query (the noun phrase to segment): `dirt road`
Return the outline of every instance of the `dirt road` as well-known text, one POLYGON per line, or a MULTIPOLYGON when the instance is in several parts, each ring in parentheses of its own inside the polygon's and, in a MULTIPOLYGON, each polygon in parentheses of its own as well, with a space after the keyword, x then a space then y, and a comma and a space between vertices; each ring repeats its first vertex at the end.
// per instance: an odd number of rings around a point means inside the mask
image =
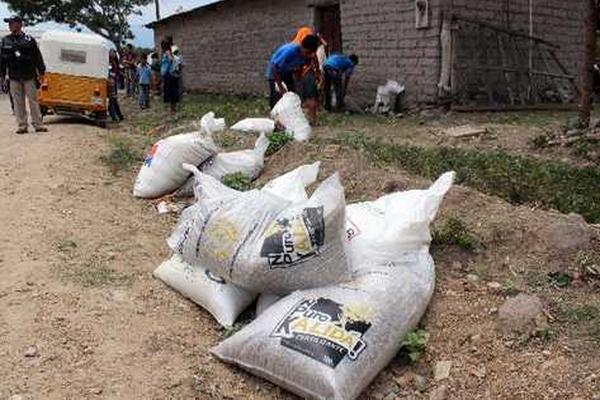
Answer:
MULTIPOLYGON (((67 399, 183 399, 288 400, 294 397, 268 383, 213 360, 208 350, 223 338, 223 332, 208 314, 152 278, 151 271, 170 254, 164 241, 176 221, 172 216, 159 216, 149 203, 132 199, 131 192, 134 171, 115 177, 99 158, 107 153, 106 132, 86 124, 50 118, 50 133, 15 136, 8 100, 0 98, 0 303, 0 400, 67 399)), ((439 399, 600 399, 600 360, 597 343, 600 337, 600 299, 595 286, 581 283, 565 288, 548 279, 556 271, 578 272, 577 256, 598 248, 598 237, 578 221, 573 231, 562 214, 516 205, 457 186, 444 204, 441 220, 452 214, 461 217, 481 242, 478 251, 465 251, 452 246, 433 248, 439 275, 436 294, 423 324, 431 336, 425 357, 408 367, 393 362, 360 399, 428 399, 437 393, 439 399), (496 312, 509 295, 518 290, 539 294, 551 317, 551 327, 540 339, 508 339, 494 331, 496 312), (449 378, 440 382, 433 380, 434 365, 443 360, 453 362, 449 378)), ((325 173, 340 169, 350 199, 376 198, 390 181, 400 188, 423 187, 423 181, 398 170, 362 164, 343 148, 312 142, 303 147, 289 146, 268 160, 263 181, 293 166, 323 158, 325 173)))
POLYGON ((231 379, 226 391, 234 397, 240 380, 208 356, 208 350, 218 337, 216 327, 205 313, 178 297, 152 278, 151 271, 168 253, 164 240, 172 225, 172 221, 159 218, 148 204, 132 200, 128 178, 114 178, 99 160, 106 147, 102 131, 92 126, 50 118, 48 134, 14 135, 15 127, 8 102, 2 96, 0 103, 0 224, 0 400, 21 394, 26 399, 190 399, 196 396, 194 376, 207 377, 219 371, 231 379))

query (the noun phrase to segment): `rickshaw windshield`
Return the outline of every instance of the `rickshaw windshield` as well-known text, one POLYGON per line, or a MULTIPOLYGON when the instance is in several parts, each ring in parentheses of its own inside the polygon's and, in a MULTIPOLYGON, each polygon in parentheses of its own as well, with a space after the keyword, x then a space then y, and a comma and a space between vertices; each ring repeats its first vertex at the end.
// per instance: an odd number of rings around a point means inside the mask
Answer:
POLYGON ((110 46, 108 42, 99 36, 87 34, 69 32, 53 31, 48 31, 42 35, 39 45, 46 64, 47 72, 68 75, 106 79, 109 71, 109 56, 110 46))

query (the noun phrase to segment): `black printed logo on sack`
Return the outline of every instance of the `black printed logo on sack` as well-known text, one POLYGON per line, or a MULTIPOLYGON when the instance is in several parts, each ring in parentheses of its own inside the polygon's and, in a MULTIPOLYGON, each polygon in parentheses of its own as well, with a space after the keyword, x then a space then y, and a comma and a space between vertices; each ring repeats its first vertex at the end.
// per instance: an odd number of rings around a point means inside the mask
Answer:
POLYGON ((318 254, 319 248, 324 245, 325 235, 325 230, 324 211, 322 206, 318 208, 307 208, 303 210, 301 214, 291 218, 283 218, 277 220, 270 225, 265 232, 263 245, 261 251, 261 256, 267 258, 270 266, 274 269, 279 268, 286 268, 302 262, 318 254))
POLYGON ((358 312, 326 298, 305 299, 298 303, 294 307, 277 326, 271 335, 272 337, 281 338, 281 345, 310 357, 334 369, 345 357, 352 361, 357 360, 361 353, 366 349, 367 345, 363 337, 372 325, 367 319, 368 312, 358 312))

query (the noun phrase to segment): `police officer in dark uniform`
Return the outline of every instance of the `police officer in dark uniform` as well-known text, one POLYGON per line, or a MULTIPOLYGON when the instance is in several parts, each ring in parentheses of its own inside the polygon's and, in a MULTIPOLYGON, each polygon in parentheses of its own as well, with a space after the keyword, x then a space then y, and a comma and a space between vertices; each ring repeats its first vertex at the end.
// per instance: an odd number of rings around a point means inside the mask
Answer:
POLYGON ((47 128, 43 124, 41 112, 37 99, 37 87, 39 80, 46 70, 42 55, 35 40, 22 31, 23 23, 21 17, 12 17, 4 19, 9 25, 10 34, 2 39, 0 46, 0 80, 3 88, 9 86, 14 105, 14 112, 16 116, 18 125, 17 134, 28 133, 28 117, 26 105, 28 101, 32 124, 37 132, 46 132, 47 128))

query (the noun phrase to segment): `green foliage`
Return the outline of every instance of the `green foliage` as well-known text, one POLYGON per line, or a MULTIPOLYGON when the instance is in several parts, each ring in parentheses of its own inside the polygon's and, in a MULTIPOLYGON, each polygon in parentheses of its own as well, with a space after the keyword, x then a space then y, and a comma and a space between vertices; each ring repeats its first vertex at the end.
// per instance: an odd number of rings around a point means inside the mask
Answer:
POLYGON ((232 326, 224 327, 223 330, 223 336, 224 338, 228 338, 234 335, 241 330, 247 325, 247 322, 240 322, 236 323, 232 326))
POLYGON ((411 362, 415 362, 419 360, 422 356, 426 350, 427 345, 429 340, 429 333, 422 329, 418 329, 408 334, 403 341, 401 349, 399 354, 402 356, 408 356, 411 362))
POLYGON ((109 40, 119 47, 127 40, 134 37, 128 21, 129 15, 141 15, 141 8, 153 0, 73 0, 69 1, 49 0, 32 1, 28 0, 7 0, 10 9, 21 16, 31 25, 42 22, 52 21, 66 24, 73 28, 85 27, 97 34, 109 40))
POLYGON ((71 239, 65 239, 59 243, 58 248, 61 252, 69 252, 69 251, 77 248, 78 244, 75 240, 71 239))
POLYGON ((554 272, 549 274, 550 282, 555 286, 559 288, 565 288, 569 286, 570 286, 573 281, 573 277, 570 274, 562 272, 554 272))
POLYGON ((343 139, 346 145, 358 150, 363 150, 367 147, 368 139, 367 135, 363 132, 351 132, 346 135, 343 139))
POLYGON ((143 160, 141 152, 136 149, 133 142, 117 135, 109 135, 107 137, 110 147, 109 153, 100 157, 101 161, 109 167, 114 174, 119 173, 117 172, 128 170, 132 164, 137 163, 143 160))
POLYGON ((511 154, 501 151, 482 151, 442 147, 427 148, 400 144, 391 144, 369 139, 364 146, 370 157, 379 163, 396 165, 411 172, 433 179, 450 170, 456 171, 458 183, 469 186, 488 194, 498 196, 516 204, 530 203, 556 209, 564 213, 578 213, 592 223, 600 222, 600 192, 597 187, 600 180, 600 167, 577 167, 566 163, 536 159, 511 154))
POLYGON ((477 240, 469 230, 464 222, 460 219, 456 217, 450 217, 443 226, 439 229, 434 230, 433 235, 433 243, 437 245, 454 245, 466 251, 472 251, 476 249, 477 245, 477 240))
POLYGON ((516 296, 521 292, 514 282, 512 281, 506 281, 502 286, 500 290, 501 293, 505 296, 512 297, 516 296))
POLYGON ((95 254, 82 264, 76 264, 69 267, 64 271, 65 276, 72 281, 86 288, 113 286, 111 287, 126 286, 131 284, 132 278, 131 276, 115 271, 107 266, 107 260, 95 254))
POLYGON ((269 146, 266 153, 267 156, 274 154, 284 147, 288 143, 294 140, 293 135, 287 132, 280 131, 276 131, 268 135, 269 142, 269 146))
POLYGON ((585 280, 600 280, 600 252, 591 251, 589 252, 582 252, 578 254, 576 262, 580 270, 582 275, 585 280))
POLYGON ((549 139, 548 135, 544 134, 541 134, 534 137, 529 140, 530 146, 537 149, 541 149, 547 147, 549 143, 549 139))
POLYGON ((564 322, 575 325, 583 332, 590 336, 595 342, 600 343, 600 308, 593 305, 587 304, 588 305, 565 306, 562 307, 560 318, 564 322))
POLYGON ((240 191, 247 191, 252 189, 252 182, 250 178, 242 173, 235 173, 224 176, 222 180, 223 184, 233 189, 240 191))

